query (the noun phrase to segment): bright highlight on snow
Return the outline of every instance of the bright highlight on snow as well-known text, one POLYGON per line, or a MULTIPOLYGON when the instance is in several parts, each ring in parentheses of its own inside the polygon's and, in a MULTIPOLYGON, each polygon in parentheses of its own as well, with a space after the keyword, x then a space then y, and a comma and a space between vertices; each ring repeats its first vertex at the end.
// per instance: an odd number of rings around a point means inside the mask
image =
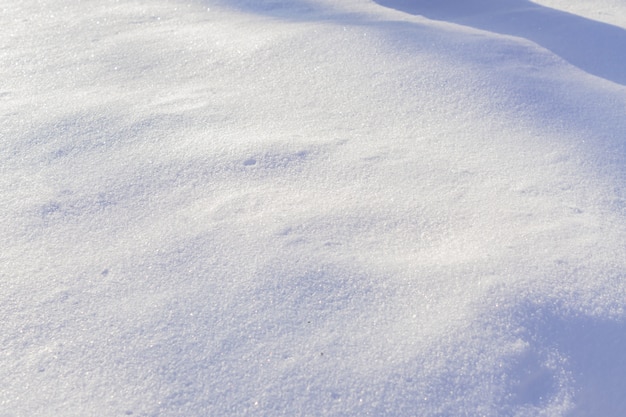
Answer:
POLYGON ((620 0, 439 0, 113 0, 59 1, 5 0, 0 12, 0 416, 377 416, 531 416, 622 417, 626 410, 626 6, 620 0))

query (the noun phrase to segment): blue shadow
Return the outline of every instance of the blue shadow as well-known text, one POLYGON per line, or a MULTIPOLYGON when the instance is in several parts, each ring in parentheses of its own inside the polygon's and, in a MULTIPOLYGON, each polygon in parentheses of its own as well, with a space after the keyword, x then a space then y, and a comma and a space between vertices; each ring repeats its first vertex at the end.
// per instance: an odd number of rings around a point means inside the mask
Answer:
POLYGON ((382 6, 431 19, 449 22, 496 33, 524 38, 535 43, 552 52, 573 65, 588 73, 622 85, 626 85, 626 30, 619 27, 585 18, 580 16, 539 5, 525 0, 373 0, 382 6))

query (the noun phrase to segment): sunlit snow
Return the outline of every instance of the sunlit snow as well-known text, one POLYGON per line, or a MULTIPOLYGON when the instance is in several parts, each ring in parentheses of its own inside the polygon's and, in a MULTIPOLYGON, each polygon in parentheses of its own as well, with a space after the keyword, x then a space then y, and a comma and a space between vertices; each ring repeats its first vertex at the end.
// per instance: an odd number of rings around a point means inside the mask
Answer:
POLYGON ((626 408, 626 4, 622 0, 179 0, 3 0, 0 13, 0 417, 67 416, 286 416, 520 416, 624 417, 626 408))

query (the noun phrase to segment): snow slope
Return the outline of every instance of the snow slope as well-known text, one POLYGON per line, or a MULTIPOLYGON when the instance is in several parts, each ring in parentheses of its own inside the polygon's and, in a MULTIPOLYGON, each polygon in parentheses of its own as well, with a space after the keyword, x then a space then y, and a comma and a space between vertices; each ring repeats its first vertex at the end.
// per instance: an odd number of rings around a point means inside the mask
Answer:
POLYGON ((626 331, 625 59, 626 7, 617 0, 586 1, 509 1, 301 0, 100 0, 70 1, 6 0, 0 7, 0 268, 0 416, 588 416, 622 416, 626 407, 626 360, 623 353, 626 331))

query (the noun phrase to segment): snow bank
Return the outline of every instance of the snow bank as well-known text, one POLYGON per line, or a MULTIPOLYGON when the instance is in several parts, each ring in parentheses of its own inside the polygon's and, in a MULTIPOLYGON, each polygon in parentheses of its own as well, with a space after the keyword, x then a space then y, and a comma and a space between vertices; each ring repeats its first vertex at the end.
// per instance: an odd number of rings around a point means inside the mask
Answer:
POLYGON ((620 60, 604 61, 605 52, 622 48, 623 28, 526 2, 465 2, 481 9, 480 17, 458 14, 455 1, 440 2, 436 17, 418 2, 348 0, 339 5, 329 1, 61 2, 9 1, 0 16, 4 65, 1 69, 0 213, 0 318, 0 404, 5 416, 86 415, 195 416, 215 415, 530 416, 620 416, 626 407, 623 396, 626 367, 621 351, 626 333, 624 149, 626 94, 620 60), (570 39, 551 47, 555 33, 525 27, 534 13, 568 28, 570 39), (603 40, 601 51, 576 49, 586 35, 603 40), (503 13, 522 22, 511 31, 499 20, 503 13))

